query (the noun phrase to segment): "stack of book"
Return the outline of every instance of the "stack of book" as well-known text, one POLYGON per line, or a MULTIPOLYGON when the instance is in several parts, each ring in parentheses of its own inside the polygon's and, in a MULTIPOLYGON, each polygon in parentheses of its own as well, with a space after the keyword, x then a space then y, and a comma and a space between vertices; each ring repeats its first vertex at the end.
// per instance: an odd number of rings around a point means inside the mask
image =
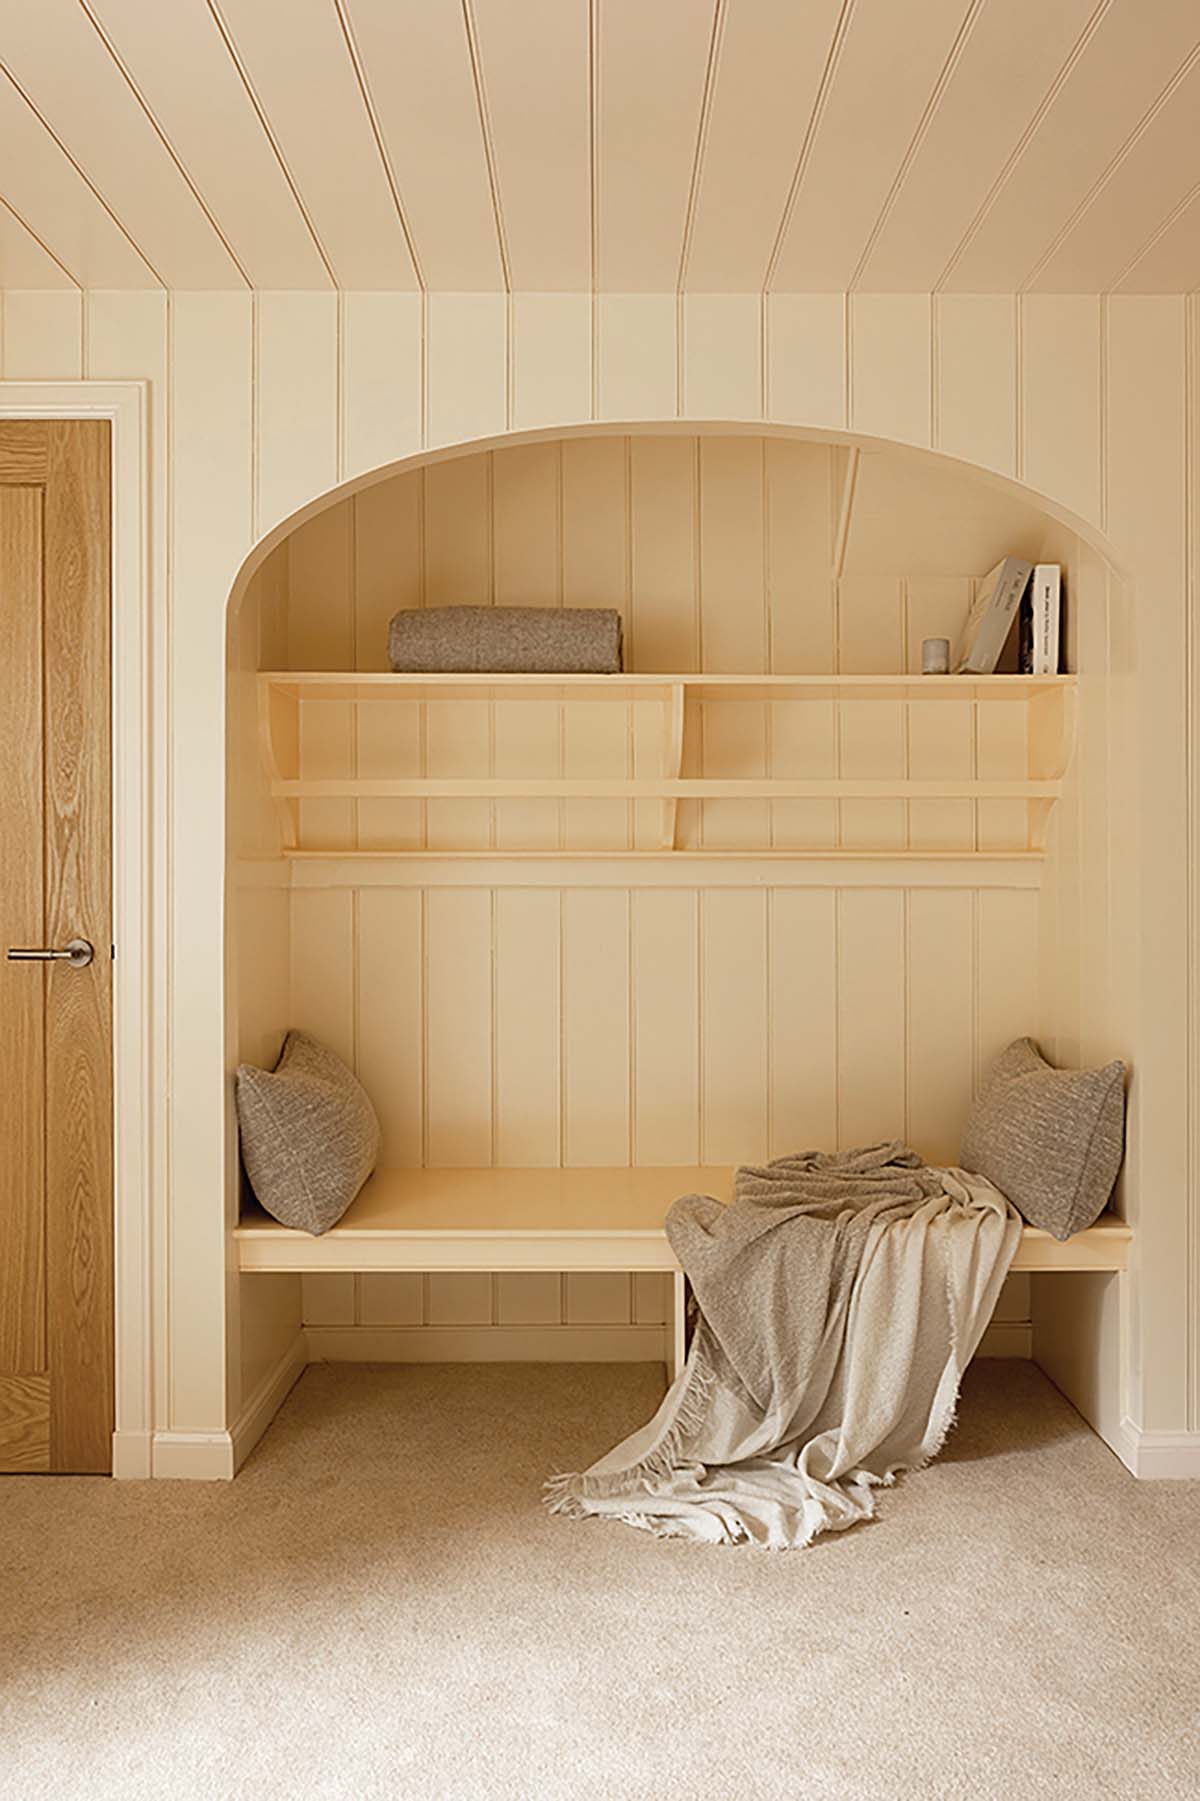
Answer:
POLYGON ((1035 564, 1009 555, 983 578, 951 663, 956 673, 981 675, 994 673, 1017 620, 1018 664, 1021 673, 1052 676, 1060 671, 1061 566, 1053 563, 1035 564))

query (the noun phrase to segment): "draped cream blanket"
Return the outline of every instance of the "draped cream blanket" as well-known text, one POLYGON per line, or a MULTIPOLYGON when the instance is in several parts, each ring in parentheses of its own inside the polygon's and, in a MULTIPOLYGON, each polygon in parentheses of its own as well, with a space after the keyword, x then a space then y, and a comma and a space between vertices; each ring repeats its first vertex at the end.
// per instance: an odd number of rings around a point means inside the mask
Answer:
POLYGON ((874 1516, 873 1489, 936 1455, 953 1420, 960 1376, 980 1340, 1017 1247, 1022 1223, 1012 1206, 987 1180, 960 1170, 928 1167, 904 1145, 894 1142, 841 1153, 810 1152, 737 1171, 733 1204, 694 1194, 674 1203, 665 1229, 699 1308, 687 1362, 653 1419, 581 1474, 558 1476, 547 1486, 550 1507, 573 1517, 608 1516, 668 1536, 787 1549, 874 1516))

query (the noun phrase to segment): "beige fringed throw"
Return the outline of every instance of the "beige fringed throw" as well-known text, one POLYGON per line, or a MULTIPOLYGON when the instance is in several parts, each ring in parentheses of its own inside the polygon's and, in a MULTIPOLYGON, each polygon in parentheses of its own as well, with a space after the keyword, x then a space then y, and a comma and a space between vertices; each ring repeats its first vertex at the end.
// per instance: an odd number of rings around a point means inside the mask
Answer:
POLYGON ((953 1419, 961 1373, 977 1346, 1015 1252, 1022 1224, 1015 1210, 988 1181, 961 1170, 928 1167, 907 1146, 894 1142, 841 1153, 809 1152, 737 1171, 733 1204, 694 1194, 675 1201, 665 1225, 670 1243, 692 1286, 699 1312, 687 1362, 654 1418, 582 1474, 558 1476, 547 1486, 550 1507, 574 1517, 607 1516, 668 1536, 779 1548, 804 1546, 821 1532, 845 1528, 874 1514, 873 1488, 937 1455, 953 1419))

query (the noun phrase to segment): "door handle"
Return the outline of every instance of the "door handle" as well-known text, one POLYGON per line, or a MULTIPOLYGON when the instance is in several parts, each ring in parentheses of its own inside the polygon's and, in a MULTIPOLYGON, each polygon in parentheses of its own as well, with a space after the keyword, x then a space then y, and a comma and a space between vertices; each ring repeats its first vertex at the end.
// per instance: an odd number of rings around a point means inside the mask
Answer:
POLYGON ((82 938, 73 938, 62 948, 8 948, 7 960, 14 962, 44 962, 65 961, 74 969, 86 968, 93 962, 94 948, 90 942, 82 938))

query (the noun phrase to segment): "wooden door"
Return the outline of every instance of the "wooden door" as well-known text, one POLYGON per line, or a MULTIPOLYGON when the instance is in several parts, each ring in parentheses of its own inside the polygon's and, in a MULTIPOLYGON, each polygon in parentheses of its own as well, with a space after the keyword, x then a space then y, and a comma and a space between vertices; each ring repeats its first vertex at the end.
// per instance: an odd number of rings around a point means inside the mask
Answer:
POLYGON ((110 709, 110 428, 105 422, 0 422, 0 1471, 110 1471, 113 1421, 110 709), (88 940, 95 954, 85 968, 64 960, 11 960, 12 950, 60 950, 73 940, 88 940))

